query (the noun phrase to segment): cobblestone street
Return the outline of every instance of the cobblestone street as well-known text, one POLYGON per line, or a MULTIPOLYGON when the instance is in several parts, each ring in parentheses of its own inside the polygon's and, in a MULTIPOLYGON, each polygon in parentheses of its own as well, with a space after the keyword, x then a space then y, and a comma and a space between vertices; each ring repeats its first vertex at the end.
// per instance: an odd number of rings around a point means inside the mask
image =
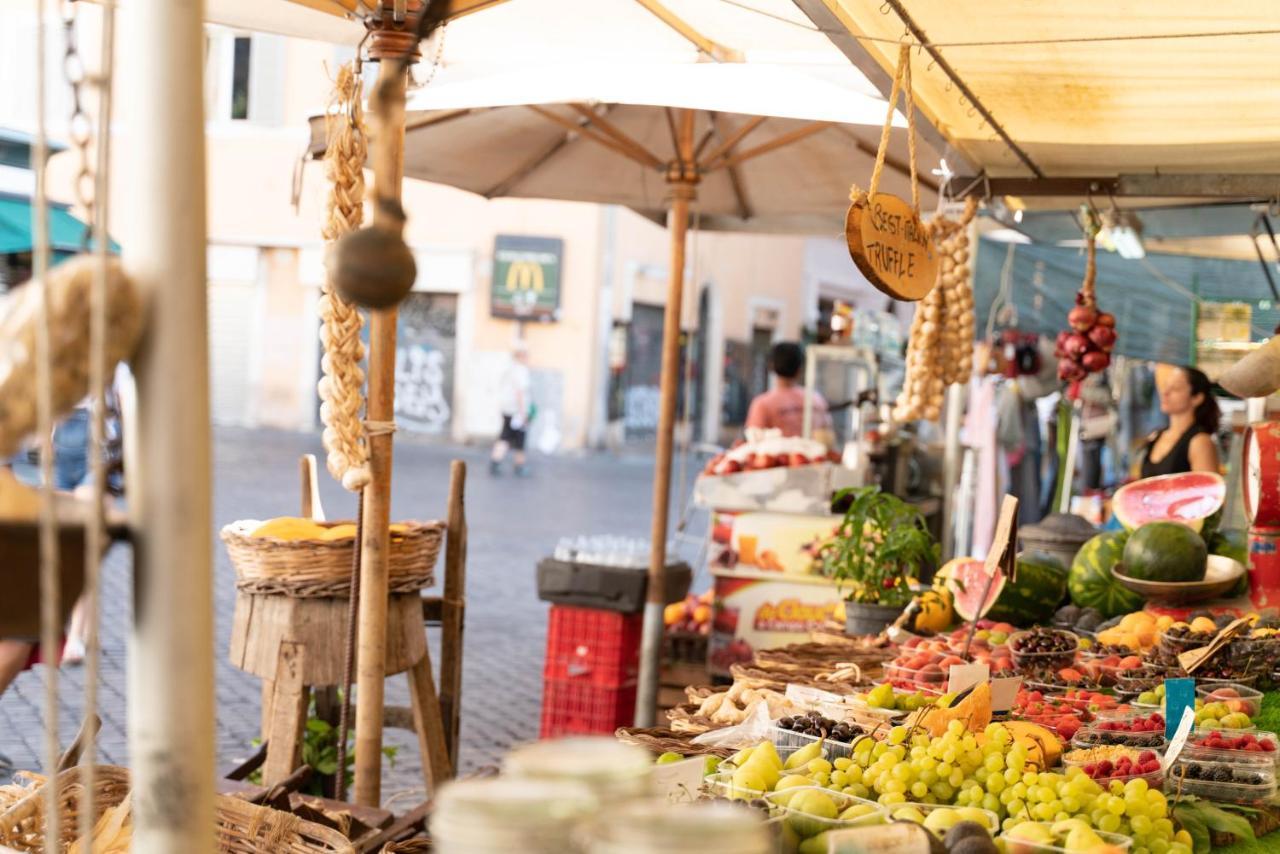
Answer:
MULTIPOLYGON (((444 514, 450 458, 463 458, 469 465, 467 501, 470 529, 462 723, 462 770, 494 763, 512 744, 538 737, 546 605, 536 599, 534 570, 537 559, 550 553, 561 535, 604 533, 648 536, 652 457, 534 458, 529 479, 489 477, 484 450, 415 442, 412 438, 396 441, 393 518, 437 518, 444 514)), ((234 599, 234 574, 216 533, 224 524, 239 519, 291 515, 298 511, 297 458, 309 451, 324 459, 317 434, 222 428, 215 431, 215 481, 214 524, 218 762, 223 767, 252 754, 259 727, 259 680, 233 667, 226 658, 234 599)), ((105 762, 127 765, 126 710, 126 647, 132 597, 127 549, 116 547, 104 568, 100 752, 105 762)), ((42 766, 43 667, 23 674, 0 700, 0 749, 19 769, 42 766)), ((392 768, 384 764, 383 801, 399 807, 421 795, 420 761, 412 732, 387 730, 387 743, 400 747, 392 768)), ((83 667, 63 667, 59 714, 63 745, 75 735, 83 693, 83 667)), ((321 488, 329 519, 351 517, 356 502, 323 473, 321 488)), ((407 682, 402 676, 389 680, 387 703, 408 705, 407 682)))

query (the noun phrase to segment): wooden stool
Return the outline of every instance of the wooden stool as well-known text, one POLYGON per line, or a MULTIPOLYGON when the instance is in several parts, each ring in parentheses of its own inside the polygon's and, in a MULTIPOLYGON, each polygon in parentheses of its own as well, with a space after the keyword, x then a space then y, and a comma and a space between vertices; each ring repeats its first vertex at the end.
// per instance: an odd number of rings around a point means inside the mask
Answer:
MULTIPOLYGON (((261 735, 268 748, 262 771, 262 785, 271 786, 287 778, 301 763, 301 742, 312 691, 316 692, 318 706, 342 684, 345 655, 345 630, 349 605, 349 597, 294 597, 283 594, 237 591, 232 627, 229 658, 234 665, 263 679, 261 735)), ((443 597, 424 597, 418 592, 389 595, 387 619, 386 675, 408 672, 411 701, 410 710, 386 708, 387 725, 411 727, 417 734, 427 791, 433 793, 439 783, 452 777, 456 766, 460 701, 462 627, 464 614, 466 529, 464 503, 465 464, 453 462, 444 561, 443 597), (437 694, 423 619, 442 621, 442 696, 437 694)), ((309 455, 302 457, 303 515, 323 520, 315 478, 315 458, 309 455)))

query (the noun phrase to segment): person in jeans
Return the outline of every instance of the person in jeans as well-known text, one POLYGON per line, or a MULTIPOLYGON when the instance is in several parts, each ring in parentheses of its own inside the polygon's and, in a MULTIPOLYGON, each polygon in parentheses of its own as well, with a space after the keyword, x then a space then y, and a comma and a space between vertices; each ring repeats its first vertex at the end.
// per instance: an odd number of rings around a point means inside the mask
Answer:
POLYGON ((530 372, 528 366, 528 353, 526 345, 522 341, 513 346, 511 363, 502 376, 500 391, 500 409, 502 420, 500 436, 493 446, 490 462, 490 474, 495 476, 501 474, 501 464, 509 451, 513 452, 515 474, 519 477, 527 476, 525 446, 529 419, 532 413, 532 405, 530 395, 530 372))

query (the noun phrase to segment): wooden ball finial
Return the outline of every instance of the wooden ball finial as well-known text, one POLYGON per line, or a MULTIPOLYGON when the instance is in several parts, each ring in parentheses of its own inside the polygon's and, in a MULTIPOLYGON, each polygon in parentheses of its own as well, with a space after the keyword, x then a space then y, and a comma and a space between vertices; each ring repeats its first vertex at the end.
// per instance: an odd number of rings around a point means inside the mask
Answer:
POLYGON ((411 290, 416 278, 415 258, 398 231, 374 225, 347 233, 335 245, 332 260, 332 280, 340 295, 348 301, 369 309, 386 309, 398 304, 411 290))

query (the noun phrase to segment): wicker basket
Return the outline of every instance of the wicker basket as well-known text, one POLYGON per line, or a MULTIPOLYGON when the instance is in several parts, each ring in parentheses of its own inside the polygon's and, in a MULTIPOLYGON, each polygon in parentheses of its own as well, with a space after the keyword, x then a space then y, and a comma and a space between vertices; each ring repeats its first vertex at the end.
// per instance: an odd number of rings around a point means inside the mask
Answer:
MULTIPOLYGON (((283 594, 296 597, 345 597, 349 595, 351 569, 356 545, 353 537, 336 540, 284 540, 271 537, 253 537, 249 534, 259 523, 243 520, 224 526, 221 536, 237 574, 237 588, 246 592, 283 594)), ((438 521, 423 522, 411 521, 403 523, 408 530, 392 535, 389 558, 389 588, 391 593, 412 593, 434 584, 434 569, 444 537, 445 524, 438 521)), ((321 526, 334 527, 342 522, 324 522, 321 526)))
MULTIPOLYGON (((46 810, 45 782, 32 788, 29 794, 9 806, 0 816, 0 845, 19 852, 43 852, 46 810)), ((83 767, 77 766, 57 774, 55 781, 59 795, 59 836, 64 851, 79 837, 79 817, 84 795, 83 767)), ((113 766, 100 765, 95 767, 94 780, 94 804, 96 816, 106 809, 120 804, 129 793, 129 775, 126 769, 113 766)))
POLYGON ((354 846, 339 831, 314 823, 305 821, 292 814, 252 804, 230 796, 217 796, 217 849, 220 854, 257 854, 264 852, 275 854, 355 854, 354 846))
MULTIPOLYGON (((216 796, 216 825, 217 851, 224 854, 354 854, 355 848, 339 831, 303 820, 291 814, 252 804, 230 796, 216 796)), ((44 851, 45 805, 45 786, 41 785, 0 814, 0 848, 35 854, 44 851)), ((78 766, 58 774, 61 850, 66 851, 79 836, 79 817, 84 791, 81 779, 82 769, 78 766)), ((122 804, 129 794, 129 771, 113 766, 98 766, 95 770, 95 812, 99 817, 105 809, 122 804)))

